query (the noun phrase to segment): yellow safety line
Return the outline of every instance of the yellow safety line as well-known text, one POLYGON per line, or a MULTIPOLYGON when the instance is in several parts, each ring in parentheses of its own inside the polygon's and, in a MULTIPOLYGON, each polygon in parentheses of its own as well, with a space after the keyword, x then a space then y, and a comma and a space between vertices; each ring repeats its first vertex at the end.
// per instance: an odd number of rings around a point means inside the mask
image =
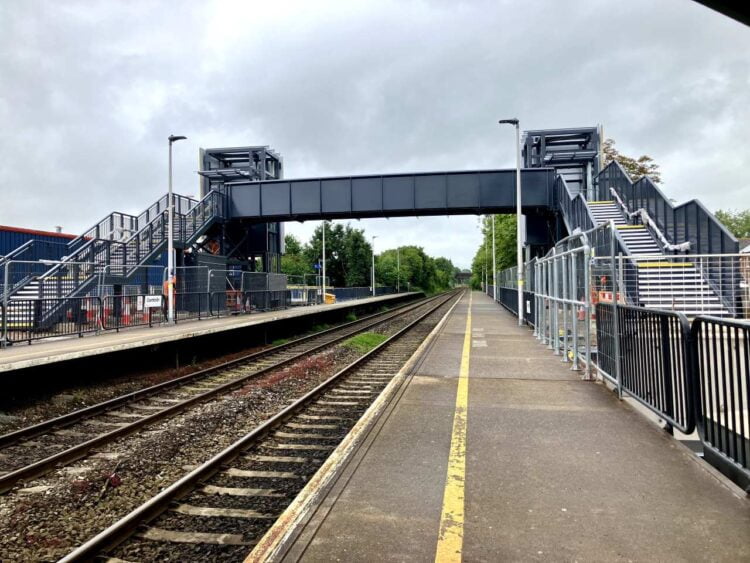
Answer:
POLYGON ((695 264, 688 262, 635 262, 639 268, 663 267, 667 267, 684 268, 691 267, 695 264))
POLYGON ((462 558, 464 515, 464 502, 468 400, 468 383, 471 342, 471 317, 472 295, 470 295, 463 348, 460 367, 451 441, 441 518, 435 559, 436 563, 460 562, 462 558))
POLYGON ((591 205, 599 205, 610 204, 614 203, 613 199, 608 201, 589 201, 588 204, 591 205))

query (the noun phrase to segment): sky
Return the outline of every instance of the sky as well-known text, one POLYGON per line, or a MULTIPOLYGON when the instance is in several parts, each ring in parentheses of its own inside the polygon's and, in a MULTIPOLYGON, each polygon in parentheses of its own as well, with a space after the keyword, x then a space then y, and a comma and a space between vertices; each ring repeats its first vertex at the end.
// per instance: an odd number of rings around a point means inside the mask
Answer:
MULTIPOLYGON (((137 214, 167 190, 167 136, 175 133, 189 138, 175 145, 174 183, 177 193, 198 195, 198 148, 268 144, 283 155, 286 178, 332 175, 514 167, 513 129, 496 125, 499 118, 519 117, 522 128, 535 129, 601 125, 625 155, 650 154, 662 168, 663 190, 678 202, 699 197, 711 210, 750 207, 750 155, 746 141, 750 109, 750 28, 690 0, 387 1, 147 1, 3 0, 0 13, 0 224, 49 230, 58 225, 77 235, 114 210, 137 214)), ((376 239, 376 252, 402 244, 418 244, 433 256, 446 256, 466 268, 481 240, 476 216, 353 221, 376 239)), ((286 230, 306 240, 316 222, 287 224, 286 230)))

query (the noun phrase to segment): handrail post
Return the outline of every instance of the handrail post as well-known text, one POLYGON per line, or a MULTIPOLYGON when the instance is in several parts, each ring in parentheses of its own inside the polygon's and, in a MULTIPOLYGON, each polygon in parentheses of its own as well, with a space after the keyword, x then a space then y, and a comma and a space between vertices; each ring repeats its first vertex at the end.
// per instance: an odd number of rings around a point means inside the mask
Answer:
POLYGON ((569 298, 568 291, 569 293, 568 266, 568 260, 569 256, 566 252, 561 258, 561 271, 562 293, 562 299, 561 303, 562 307, 563 323, 563 335, 562 340, 563 356, 561 360, 562 362, 567 363, 569 360, 568 356, 569 352, 568 325, 568 305, 565 301, 569 298))
POLYGON ((555 248, 552 252, 552 269, 553 301, 555 308, 553 317, 554 319, 554 329, 552 335, 552 349, 554 352, 555 356, 560 356, 560 350, 560 284, 558 283, 560 279, 560 260, 557 254, 557 249, 555 248))
POLYGON ((615 251, 616 251, 615 227, 614 222, 610 220, 610 228, 611 232, 610 241, 611 271, 612 284, 613 328, 614 349, 615 357, 615 368, 618 397, 622 400, 622 388, 620 348, 619 314, 617 294, 617 267, 615 251))
POLYGON ((588 244, 584 244, 584 289, 585 293, 584 300, 584 311, 586 316, 584 325, 585 335, 585 359, 586 363, 585 372, 585 379, 591 380, 591 317, 592 313, 590 267, 591 253, 591 249, 588 244))
MULTIPOLYGON (((660 341, 662 361, 663 390, 665 401, 665 412, 669 417, 674 418, 674 411, 673 388, 671 376, 672 374, 672 364, 670 352, 671 351, 670 340, 669 320, 665 315, 660 315, 660 341)), ((673 426, 667 421, 665 429, 669 434, 673 434, 673 426)), ((683 342, 684 347, 687 343, 683 342)))
POLYGON ((580 371, 578 352, 578 324, 576 299, 577 295, 577 286, 576 282, 577 278, 577 251, 570 254, 570 275, 571 279, 569 292, 571 301, 571 305, 572 339, 572 347, 573 357, 571 370, 576 371, 580 371))
POLYGON ((3 309, 2 332, 2 348, 7 348, 7 320, 8 308, 9 286, 9 266, 12 260, 7 260, 4 265, 3 292, 3 309))

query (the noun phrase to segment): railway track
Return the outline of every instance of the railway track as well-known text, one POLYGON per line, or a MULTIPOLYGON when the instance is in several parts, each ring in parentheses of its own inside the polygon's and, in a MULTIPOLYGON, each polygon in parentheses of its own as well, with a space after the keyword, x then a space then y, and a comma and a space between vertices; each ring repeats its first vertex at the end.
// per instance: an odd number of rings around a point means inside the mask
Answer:
POLYGON ((262 375, 291 365, 305 357, 321 352, 355 335, 372 329, 405 315, 415 314, 441 297, 432 297, 376 314, 276 346, 209 368, 137 391, 0 436, 0 481, 0 494, 6 493, 19 484, 40 477, 53 470, 76 461, 122 437, 133 434, 195 406, 223 395, 262 375))
POLYGON ((202 465, 191 469, 189 473, 62 559, 67 563, 104 558, 113 561, 241 561, 284 509, 289 504, 399 370, 408 360, 458 296, 454 293, 433 301, 413 320, 381 344, 343 369, 202 465))

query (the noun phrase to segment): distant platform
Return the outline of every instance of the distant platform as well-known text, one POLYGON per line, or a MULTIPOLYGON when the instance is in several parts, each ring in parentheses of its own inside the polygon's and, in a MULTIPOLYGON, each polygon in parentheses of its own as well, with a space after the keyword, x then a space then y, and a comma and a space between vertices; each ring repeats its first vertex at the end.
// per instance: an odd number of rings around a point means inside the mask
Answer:
POLYGON ((284 321, 289 322, 295 320, 308 322, 315 317, 346 314, 349 310, 367 307, 377 303, 391 304, 414 298, 422 294, 411 292, 345 301, 337 304, 292 307, 284 310, 207 319, 182 321, 175 325, 130 328, 118 332, 108 331, 83 337, 62 337, 58 339, 36 341, 32 344, 17 343, 0 351, 0 376, 5 372, 9 372, 65 362, 160 346, 214 336, 219 337, 243 330, 284 321))
POLYGON ((309 499, 306 504, 291 505, 248 560, 293 561, 625 561, 750 560, 750 502, 739 489, 603 385, 585 380, 534 338, 529 330, 485 295, 475 292, 462 298, 411 373, 391 387, 391 397, 360 434, 358 441, 329 472, 330 480, 318 475, 310 483, 325 483, 319 490, 305 489, 300 497, 309 499), (272 541, 276 544, 262 556, 257 552, 272 541))

